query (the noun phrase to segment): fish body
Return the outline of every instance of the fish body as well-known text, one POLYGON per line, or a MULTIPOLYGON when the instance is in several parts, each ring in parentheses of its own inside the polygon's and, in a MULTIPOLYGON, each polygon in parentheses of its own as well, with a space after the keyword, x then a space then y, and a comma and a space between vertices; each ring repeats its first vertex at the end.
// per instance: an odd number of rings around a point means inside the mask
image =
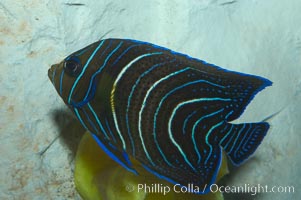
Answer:
POLYGON ((214 183, 221 163, 222 149, 226 152, 233 164, 238 165, 252 155, 266 134, 269 128, 269 124, 265 122, 234 124, 230 123, 241 115, 248 104, 259 91, 273 83, 262 77, 230 71, 174 51, 145 42, 125 39, 105 39, 92 44, 70 55, 60 63, 52 66, 48 73, 50 79, 64 101, 74 113, 84 128, 91 132, 96 141, 111 158, 130 171, 139 174, 128 157, 133 157, 152 173, 170 182, 186 186, 191 183, 202 188, 208 186, 202 193, 209 193, 209 186, 214 183))

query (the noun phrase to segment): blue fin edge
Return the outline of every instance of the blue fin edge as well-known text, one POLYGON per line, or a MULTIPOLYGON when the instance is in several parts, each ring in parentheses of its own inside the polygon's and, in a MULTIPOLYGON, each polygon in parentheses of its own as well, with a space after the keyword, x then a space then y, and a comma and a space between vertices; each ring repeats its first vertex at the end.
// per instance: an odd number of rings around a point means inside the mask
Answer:
POLYGON ((203 194, 207 194, 211 191, 210 190, 211 185, 215 183, 218 173, 220 170, 222 158, 222 149, 220 146, 220 159, 218 161, 218 165, 216 171, 215 171, 211 180, 210 183, 205 185, 204 188, 200 188, 199 192, 190 191, 190 188, 187 188, 186 186, 182 185, 171 179, 167 177, 160 174, 146 166, 147 165, 142 164, 142 165, 147 171, 161 179, 165 180, 175 185, 177 184, 178 185, 181 187, 185 187, 186 188, 189 193, 198 194, 205 195, 203 194))
MULTIPOLYGON (((123 162, 108 149, 99 139, 96 135, 92 133, 93 138, 95 139, 97 143, 103 150, 107 155, 119 164, 127 170, 137 175, 138 175, 138 172, 132 168, 131 168, 128 166, 123 162)), ((124 151, 122 154, 126 160, 127 162, 130 166, 132 165, 127 154, 124 151)))
POLYGON ((151 43, 143 41, 141 41, 133 39, 112 38, 107 38, 110 39, 126 40, 131 41, 137 43, 143 44, 150 45, 156 48, 171 52, 173 54, 174 54, 186 57, 187 59, 203 63, 211 66, 219 70, 238 74, 244 76, 248 76, 260 79, 264 81, 263 87, 260 88, 255 94, 263 89, 268 86, 271 86, 272 84, 273 83, 269 80, 260 76, 255 75, 251 74, 234 71, 226 69, 216 65, 197 58, 192 57, 186 54, 174 51, 168 48, 164 47, 151 43))

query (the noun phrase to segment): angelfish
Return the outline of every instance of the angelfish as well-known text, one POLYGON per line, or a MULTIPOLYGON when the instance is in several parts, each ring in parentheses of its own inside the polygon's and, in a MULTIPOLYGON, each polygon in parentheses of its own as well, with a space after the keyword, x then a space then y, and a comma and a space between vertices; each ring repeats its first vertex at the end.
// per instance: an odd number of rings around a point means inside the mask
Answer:
POLYGON ((48 71, 48 75, 60 96, 73 112, 83 127, 91 133, 99 145, 111 158, 131 172, 138 174, 129 157, 136 159, 145 169, 159 177, 172 183, 184 186, 194 184, 201 188, 208 187, 200 193, 208 193, 210 185, 215 182, 221 163, 222 151, 226 152, 227 156, 234 165, 239 165, 252 155, 263 139, 269 128, 269 124, 265 122, 233 124, 231 122, 239 117, 256 94, 266 87, 272 85, 271 81, 261 77, 227 70, 206 62, 150 43, 126 39, 105 39, 94 43, 66 57, 61 63, 53 65, 48 71))

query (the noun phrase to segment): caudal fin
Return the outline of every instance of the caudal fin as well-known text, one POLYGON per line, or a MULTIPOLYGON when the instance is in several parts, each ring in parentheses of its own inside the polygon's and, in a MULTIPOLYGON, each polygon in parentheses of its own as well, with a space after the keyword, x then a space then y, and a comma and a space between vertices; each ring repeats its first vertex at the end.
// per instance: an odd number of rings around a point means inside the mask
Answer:
POLYGON ((224 132, 224 136, 221 140, 220 144, 223 148, 234 165, 240 165, 244 161, 250 157, 258 147, 265 136, 269 128, 269 124, 266 122, 260 122, 258 123, 254 123, 232 124, 228 124, 227 128, 224 132))

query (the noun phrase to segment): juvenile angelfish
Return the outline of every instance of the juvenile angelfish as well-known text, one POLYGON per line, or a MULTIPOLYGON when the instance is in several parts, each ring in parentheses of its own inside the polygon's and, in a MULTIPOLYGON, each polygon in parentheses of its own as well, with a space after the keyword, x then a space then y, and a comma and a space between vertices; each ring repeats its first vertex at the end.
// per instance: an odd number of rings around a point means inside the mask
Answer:
POLYGON ((238 118, 256 94, 266 87, 272 85, 271 81, 261 77, 227 70, 205 62, 171 50, 145 42, 125 39, 105 39, 92 44, 66 57, 61 63, 53 65, 48 71, 48 75, 60 96, 73 112, 83 127, 91 133, 99 145, 111 158, 131 172, 138 173, 129 158, 134 158, 146 169, 157 176, 170 182, 184 186, 193 184, 201 188, 208 187, 199 193, 208 193, 210 185, 214 183, 221 164, 222 150, 226 152, 228 157, 234 165, 239 165, 254 153, 269 129, 269 124, 265 122, 233 124, 229 122, 238 118))

